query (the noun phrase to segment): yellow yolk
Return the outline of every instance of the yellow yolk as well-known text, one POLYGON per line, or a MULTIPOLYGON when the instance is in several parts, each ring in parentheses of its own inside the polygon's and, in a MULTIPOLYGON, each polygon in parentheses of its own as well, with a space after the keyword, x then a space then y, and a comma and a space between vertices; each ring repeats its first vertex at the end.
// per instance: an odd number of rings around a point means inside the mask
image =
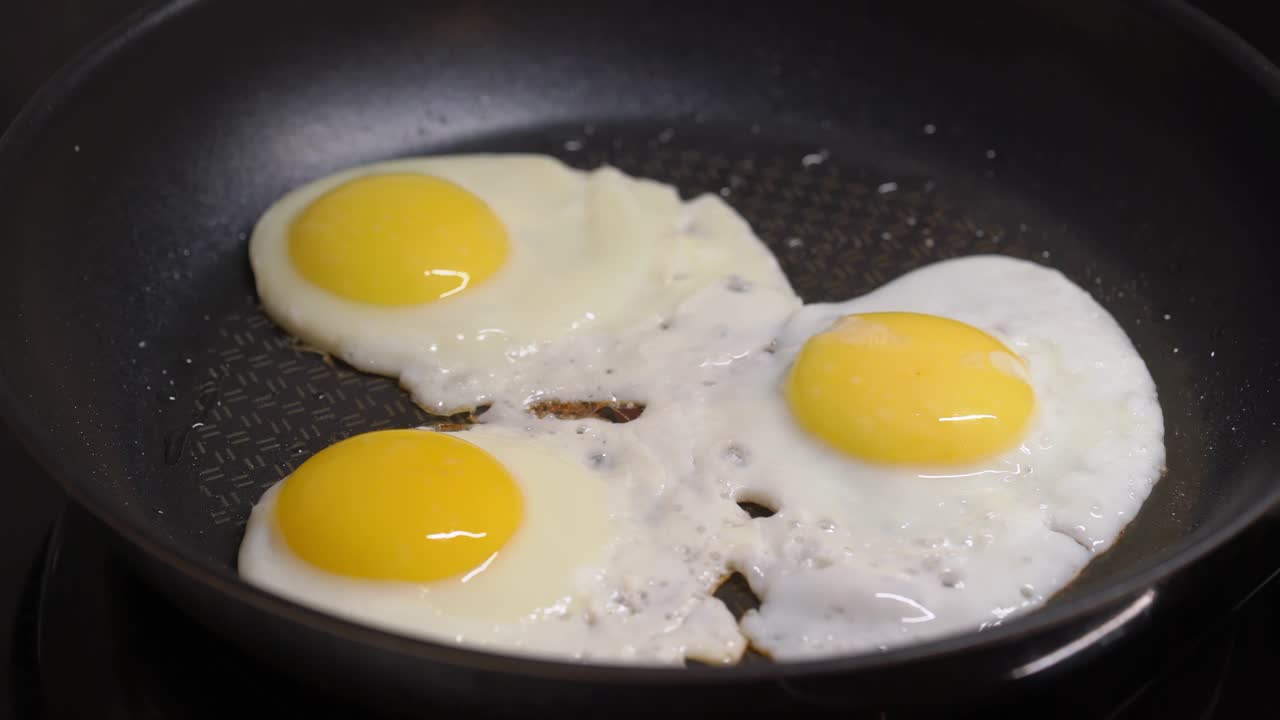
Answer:
POLYGON ((523 499, 517 484, 502 464, 482 449, 457 437, 426 430, 385 430, 354 436, 322 450, 298 467, 283 484, 276 509, 277 524, 292 551, 313 566, 332 573, 366 579, 423 582, 444 579, 472 571, 489 562, 518 528, 523 513, 523 499))
POLYGON ((806 430, 841 452, 869 461, 886 463, 951 464, 980 460, 1016 445, 1033 413, 1034 397, 1023 361, 993 336, 959 321, 923 314, 887 312, 846 316, 829 330, 807 340, 786 380, 784 392, 792 413, 806 430))
POLYGON ((306 280, 343 298, 363 303, 388 306, 420 304, 446 298, 482 283, 502 266, 509 252, 509 239, 502 223, 484 201, 455 184, 432 176, 409 173, 364 176, 344 183, 315 200, 298 214, 289 231, 289 251, 293 264, 306 280))

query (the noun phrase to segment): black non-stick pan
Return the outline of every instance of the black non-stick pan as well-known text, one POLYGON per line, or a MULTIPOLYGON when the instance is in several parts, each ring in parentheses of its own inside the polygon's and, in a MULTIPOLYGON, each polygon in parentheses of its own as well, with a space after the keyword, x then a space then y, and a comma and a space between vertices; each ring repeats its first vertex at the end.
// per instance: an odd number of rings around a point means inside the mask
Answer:
POLYGON ((581 703, 696 708, 803 701, 837 704, 950 702, 965 694, 1050 673, 1160 615, 1203 558, 1277 507, 1276 458, 1280 321, 1276 309, 1280 75, 1237 39, 1179 2, 770 3, 274 2, 192 0, 145 12, 83 54, 34 99, 0 142, 0 390, 5 414, 53 477, 113 531, 140 572, 198 618, 301 676, 398 708, 447 699, 522 710, 581 703), (807 301, 845 300, 933 260, 973 253, 1005 253, 1059 268, 1107 307, 1135 342, 1157 381, 1167 429, 1168 472, 1120 542, 1044 609, 995 629, 880 654, 787 665, 758 662, 732 668, 640 669, 575 666, 478 653, 395 637, 324 616, 252 589, 237 579, 233 563, 248 511, 261 492, 307 455, 352 432, 429 421, 389 379, 366 376, 297 350, 256 304, 245 239, 258 216, 281 193, 319 175, 358 163, 407 155, 480 150, 547 152, 585 169, 603 163, 676 184, 686 195, 717 191, 750 220, 807 301))

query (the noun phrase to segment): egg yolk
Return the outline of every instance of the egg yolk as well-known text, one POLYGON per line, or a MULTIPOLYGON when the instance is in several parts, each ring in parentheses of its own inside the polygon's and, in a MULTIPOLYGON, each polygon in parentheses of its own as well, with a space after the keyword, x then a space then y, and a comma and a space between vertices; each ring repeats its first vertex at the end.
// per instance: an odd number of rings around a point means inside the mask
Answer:
POLYGON ((805 429, 840 452, 868 461, 898 464, 950 464, 979 460, 1008 449, 1019 441, 1033 413, 1034 397, 1023 361, 994 337, 963 322, 917 313, 888 312, 850 315, 841 319, 830 329, 807 340, 785 381, 784 394, 794 416, 805 429))
POLYGON ((331 573, 363 579, 425 582, 454 577, 486 565, 520 526, 524 501, 515 481, 503 465, 481 448, 456 437, 428 430, 385 430, 354 436, 328 447, 305 461, 283 484, 276 505, 277 524, 291 550, 309 564, 331 573))
POLYGON ((288 247, 293 264, 307 281, 351 301, 384 306, 413 305, 444 299, 482 283, 503 265, 509 252, 509 240, 503 224, 484 201, 452 182, 424 174, 401 173, 366 176, 347 181, 314 200, 297 215, 289 230, 288 247))

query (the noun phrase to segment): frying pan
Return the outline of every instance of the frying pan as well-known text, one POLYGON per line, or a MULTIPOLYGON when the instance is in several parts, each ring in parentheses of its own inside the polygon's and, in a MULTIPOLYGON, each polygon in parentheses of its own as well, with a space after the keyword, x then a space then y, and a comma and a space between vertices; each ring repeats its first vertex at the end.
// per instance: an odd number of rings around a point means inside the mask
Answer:
POLYGON ((733 3, 275 2, 189 0, 145 11, 82 54, 33 100, 0 142, 0 294, 0 394, 6 419, 67 492, 109 527, 140 574, 201 620, 299 676, 398 710, 449 701, 526 711, 609 702, 615 707, 764 708, 798 700, 823 704, 946 703, 1059 671, 1159 617, 1211 555, 1280 505, 1274 454, 1279 326, 1270 283, 1277 265, 1274 169, 1280 161, 1280 74, 1240 40, 1179 2, 787 3, 785 7, 733 3), (732 668, 643 669, 570 665, 480 653, 398 637, 333 619, 256 590, 237 580, 232 563, 248 511, 260 493, 301 459, 351 432, 427 421, 394 384, 300 353, 257 307, 246 256, 246 235, 269 202, 301 182, 350 165, 411 154, 480 151, 545 151, 583 169, 603 163, 676 184, 683 193, 720 192, 754 225, 806 301, 845 300, 930 261, 979 252, 1004 253, 1052 265, 1092 292, 1129 333, 1156 378, 1165 415, 1169 471, 1118 544, 1042 610, 985 631, 878 654, 782 665, 756 661, 732 668))

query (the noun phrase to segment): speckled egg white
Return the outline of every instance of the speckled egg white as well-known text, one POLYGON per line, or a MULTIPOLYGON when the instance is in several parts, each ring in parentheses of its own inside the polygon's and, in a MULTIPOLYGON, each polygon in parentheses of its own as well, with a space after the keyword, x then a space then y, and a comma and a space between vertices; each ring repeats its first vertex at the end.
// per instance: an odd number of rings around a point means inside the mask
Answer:
POLYGON ((709 595, 727 573, 725 556, 705 550, 721 542, 716 529, 729 524, 722 517, 695 514, 696 494, 671 484, 661 464, 623 428, 594 420, 572 423, 532 420, 519 427, 480 425, 456 434, 491 454, 514 475, 524 497, 524 518, 518 531, 490 561, 464 575, 427 583, 362 580, 328 573, 306 563, 291 550, 273 515, 282 483, 271 486, 253 509, 239 553, 239 573, 249 582, 301 604, 396 633, 466 647, 564 660, 677 665, 688 657, 722 665, 736 661, 747 645, 728 609, 709 595), (689 513, 665 511, 684 502, 689 513))
POLYGON ((677 664, 687 659, 732 664, 750 643, 781 661, 874 651, 987 627, 1038 607, 1112 544, 1136 514, 1164 469, 1163 421, 1155 385, 1142 359, 1119 325, 1089 294, 1052 269, 1007 257, 975 256, 928 265, 849 302, 801 305, 775 260, 738 215, 714 195, 683 203, 672 188, 607 168, 582 173, 541 155, 470 155, 402 160, 354 169, 319 179, 285 196, 264 214, 251 239, 250 255, 264 309, 290 333, 367 371, 396 377, 421 406, 442 413, 484 404, 492 406, 464 436, 497 458, 518 478, 527 503, 524 523, 496 560, 472 576, 425 584, 360 581, 327 574, 294 557, 271 519, 277 488, 268 491, 252 514, 240 556, 240 572, 250 581, 305 604, 396 632, 474 647, 574 660, 677 664), (803 344, 848 314, 903 310, 960 320, 993 336, 1024 360, 1035 397, 1035 416, 1016 447, 979 462, 943 467, 875 464, 833 450, 798 425, 780 389, 803 344), (420 172, 449 180, 487 202, 511 236, 511 257, 489 281, 455 297, 410 307, 362 306, 309 284, 290 263, 286 239, 290 220, 313 199, 352 177, 379 172, 420 172), (544 400, 634 402, 645 408, 630 424, 533 418, 528 406, 544 400), (744 574, 763 603, 738 623, 711 593, 734 570, 744 574), (738 503, 748 500, 773 508, 773 516, 750 519, 738 503))
POLYGON ((1140 507, 1164 468, 1163 421, 1154 383, 1142 359, 1115 320, 1086 293, 1055 270, 1007 257, 979 256, 941 262, 914 271, 865 296, 847 302, 806 306, 788 320, 771 352, 753 352, 733 361, 714 385, 678 402, 651 405, 630 427, 644 442, 657 446, 682 441, 692 459, 685 472, 718 502, 751 500, 777 510, 773 516, 749 521, 749 539, 735 529, 730 564, 745 575, 764 603, 745 617, 741 626, 754 645, 780 661, 865 652, 991 626, 1036 607, 1072 580, 1095 555, 1109 548, 1140 507), (964 321, 997 337, 1027 362, 1038 408, 1029 430, 1016 449, 964 467, 895 467, 862 462, 819 443, 796 424, 778 388, 803 343, 846 314, 910 310, 964 321))
POLYGON ((395 377, 412 375, 416 401, 429 410, 446 414, 493 400, 493 387, 524 360, 569 338, 585 335, 616 337, 666 320, 682 302, 708 285, 732 282, 772 289, 795 298, 775 259, 742 218, 718 197, 709 194, 684 202, 673 187, 629 176, 608 165, 585 173, 548 156, 522 154, 477 154, 400 159, 353 168, 314 180, 284 195, 263 213, 250 238, 249 257, 264 310, 290 334, 365 371, 395 377), (512 247, 504 265, 482 284, 441 300, 415 305, 390 307, 353 302, 309 283, 289 258, 289 227, 311 202, 350 179, 382 173, 419 173, 450 181, 484 201, 505 227, 512 247), (444 396, 433 394, 442 385, 450 389, 444 396))

